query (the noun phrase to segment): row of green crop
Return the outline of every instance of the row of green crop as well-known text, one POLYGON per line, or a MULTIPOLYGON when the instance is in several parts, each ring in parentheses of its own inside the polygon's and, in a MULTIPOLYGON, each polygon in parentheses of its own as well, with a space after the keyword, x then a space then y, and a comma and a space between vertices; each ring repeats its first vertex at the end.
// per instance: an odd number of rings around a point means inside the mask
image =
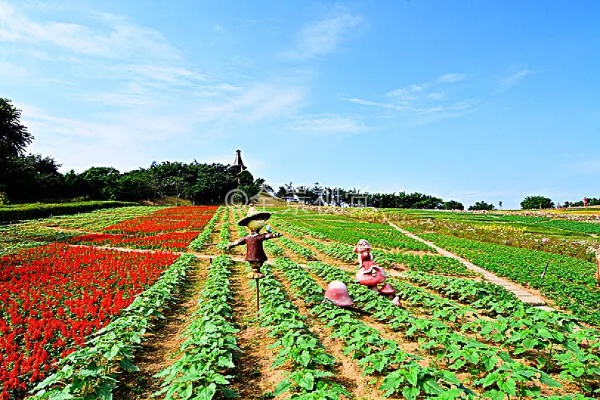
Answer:
MULTIPOLYGON (((466 307, 458 306, 450 301, 396 279, 387 279, 397 291, 397 295, 422 313, 431 315, 434 320, 450 321, 454 324, 459 321, 459 325, 455 327, 488 341, 508 348, 515 357, 522 357, 523 353, 532 351, 536 353, 536 363, 543 371, 560 373, 562 379, 579 382, 587 394, 597 389, 594 383, 600 371, 600 332, 594 329, 580 329, 574 333, 575 319, 571 316, 557 312, 549 312, 532 307, 516 299, 514 295, 499 286, 490 283, 425 274, 418 272, 409 272, 405 274, 415 282, 431 282, 427 287, 438 288, 470 306, 466 307), (476 310, 483 310, 486 315, 497 318, 493 320, 477 316, 476 310), (580 360, 585 360, 588 364, 582 369, 580 360), (473 314, 469 321, 465 322, 464 316, 473 314), (592 344, 582 342, 587 337, 592 344)), ((421 331, 428 330, 435 337, 440 335, 439 329, 446 329, 429 320, 412 319, 411 326, 421 331)), ((349 283, 353 282, 349 275, 337 269, 332 272, 332 268, 319 263, 310 263, 311 268, 325 268, 332 274, 327 278, 343 280, 349 283)), ((429 342, 434 345, 439 344, 436 338, 429 342)), ((383 305, 390 309, 389 301, 383 305)), ((399 310, 391 308, 394 313, 398 314, 399 310)), ((450 342, 457 338, 453 337, 450 342)))
MULTIPOLYGON (((442 256, 425 254, 421 255, 394 253, 378 250, 373 250, 372 252, 375 262, 383 268, 393 268, 400 265, 405 266, 412 270, 416 270, 426 272, 433 272, 461 276, 472 276, 476 274, 469 270, 464 265, 455 259, 442 256)), ((316 249, 330 256, 338 259, 347 263, 357 263, 357 257, 353 250, 353 246, 341 243, 334 242, 324 243, 309 238, 304 241, 316 249)))
POLYGON ((483 310, 495 319, 479 318, 463 324, 462 332, 473 333, 484 340, 509 347, 513 355, 520 356, 533 351, 536 355, 536 361, 540 367, 546 371, 560 372, 561 378, 577 382, 588 393, 600 388, 600 383, 597 378, 600 374, 600 330, 579 326, 575 329, 577 321, 573 316, 554 311, 549 312, 528 305, 516 299, 512 294, 497 286, 489 283, 468 281, 461 279, 413 273, 406 276, 413 282, 420 284, 483 310))
POLYGON ((83 202, 63 203, 49 204, 51 203, 38 203, 18 205, 0 207, 0 223, 39 218, 46 218, 55 215, 62 215, 75 214, 105 208, 111 208, 127 206, 134 206, 139 204, 137 203, 114 201, 87 201, 83 202))
POLYGON ((339 339, 344 344, 344 351, 358 361, 365 374, 383 376, 384 379, 380 389, 384 391, 386 396, 402 394, 406 399, 414 399, 424 396, 428 398, 438 396, 444 393, 447 399, 457 398, 470 391, 462 387, 457 377, 452 372, 421 366, 418 361, 419 357, 407 353, 398 347, 397 343, 392 340, 383 338, 377 330, 366 325, 355 317, 351 311, 334 306, 330 301, 324 301, 323 290, 310 276, 303 268, 287 259, 277 258, 275 265, 278 271, 285 275, 296 292, 296 296, 304 301, 311 308, 311 312, 333 331, 332 336, 339 339))
POLYGON ((275 389, 274 396, 279 396, 285 393, 292 393, 292 398, 309 399, 337 400, 342 395, 351 396, 344 387, 330 379, 335 374, 331 372, 335 362, 334 358, 328 354, 319 339, 312 333, 303 316, 288 298, 281 283, 276 280, 271 273, 271 267, 267 265, 262 268, 267 277, 260 281, 260 289, 262 306, 259 313, 260 325, 269 328, 269 335, 277 340, 270 347, 277 348, 278 352, 271 367, 276 368, 287 363, 291 364, 291 372, 285 376, 275 389))
POLYGON ((155 376, 163 379, 162 388, 154 396, 165 395, 164 400, 177 399, 195 399, 210 400, 218 394, 222 394, 229 398, 235 396, 235 392, 228 388, 230 376, 226 375, 226 371, 234 368, 233 358, 234 352, 239 351, 234 334, 239 331, 232 325, 232 316, 233 310, 230 304, 233 298, 228 279, 232 262, 229 257, 223 255, 217 257, 212 261, 208 277, 198 300, 198 308, 190 318, 190 322, 182 334, 184 340, 179 349, 178 357, 173 364, 160 372, 155 376))
POLYGON ((300 245, 289 239, 285 237, 281 237, 279 240, 279 243, 293 252, 306 260, 312 261, 317 260, 317 256, 314 252, 307 248, 300 245))
MULTIPOLYGON (((349 286, 350 294, 358 307, 367 312, 371 312, 372 317, 385 323, 392 329, 404 332, 406 338, 412 340, 419 339, 420 349, 428 351, 430 355, 434 355, 438 363, 448 369, 471 373, 471 383, 476 387, 481 387, 483 397, 500 398, 511 396, 542 398, 541 389, 562 386, 542 370, 514 360, 510 355, 500 348, 472 339, 460 333, 454 332, 445 325, 435 319, 420 319, 412 317, 409 313, 365 287, 353 284, 346 273, 336 268, 320 263, 310 263, 310 268, 318 275, 327 280, 339 279, 345 281, 349 286)), ((587 382, 581 382, 581 376, 577 381, 582 385, 582 389, 590 394, 595 389, 589 380, 597 375, 592 368, 586 376, 587 382)), ((560 376, 566 377, 567 373, 560 376)))
POLYGON ((501 216, 495 219, 490 217, 486 220, 473 220, 464 213, 440 213, 442 216, 430 215, 423 216, 419 219, 400 214, 389 215, 393 220, 404 228, 414 233, 435 233, 480 241, 480 242, 493 243, 563 255, 589 261, 595 261, 595 249, 600 245, 600 241, 586 233, 578 233, 586 231, 593 232, 593 228, 600 228, 600 224, 587 223, 591 228, 587 229, 577 224, 587 224, 572 221, 558 220, 550 220, 546 218, 532 217, 520 217, 526 221, 515 220, 518 216, 509 221, 501 216), (564 229, 559 229, 561 225, 564 229))
POLYGON ((206 244, 210 237, 214 229, 217 222, 221 216, 225 209, 223 207, 219 207, 213 216, 209 221, 203 230, 201 234, 192 241, 188 247, 189 249, 195 251, 199 251, 206 244))
POLYGON ((231 240, 231 236, 229 230, 230 209, 227 207, 222 215, 220 228, 219 235, 219 241, 216 246, 218 250, 222 253, 226 253, 229 248, 229 244, 231 240))
POLYGON ((304 232, 315 238, 326 238, 350 244, 355 244, 361 239, 365 239, 369 241, 372 246, 387 249, 399 249, 423 251, 432 251, 430 247, 423 243, 404 235, 388 225, 371 223, 359 222, 341 218, 333 221, 319 218, 319 214, 311 215, 312 219, 308 220, 305 218, 294 218, 286 214, 286 215, 277 216, 274 220, 278 223, 282 221, 297 225, 296 230, 298 232, 298 227, 302 227, 304 232))
POLYGON ((557 302, 559 306, 571 311, 578 317, 586 321, 600 326, 600 311, 597 306, 600 302, 600 292, 596 287, 594 276, 596 266, 590 262, 554 254, 511 247, 484 243, 476 241, 435 234, 424 234, 422 237, 469 260, 482 268, 508 278, 521 284, 538 289, 546 296, 557 302))
POLYGON ((135 298, 131 305, 121 312, 120 316, 105 327, 94 334, 88 341, 87 345, 77 350, 59 362, 58 371, 48 377, 34 388, 35 393, 30 399, 112 399, 112 393, 118 382, 118 374, 125 371, 135 371, 139 369, 133 364, 134 350, 138 348, 143 339, 144 333, 155 323, 156 319, 162 317, 161 311, 168 303, 173 301, 175 294, 186 277, 189 269, 195 259, 193 255, 183 255, 163 273, 157 282, 135 298))

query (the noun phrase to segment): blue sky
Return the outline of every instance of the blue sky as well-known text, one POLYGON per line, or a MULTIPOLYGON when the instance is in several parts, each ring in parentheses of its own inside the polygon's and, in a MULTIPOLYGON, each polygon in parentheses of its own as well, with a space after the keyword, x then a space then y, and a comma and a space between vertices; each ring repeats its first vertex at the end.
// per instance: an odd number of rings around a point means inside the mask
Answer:
POLYGON ((585 196, 600 197, 600 1, 440 0, 319 2, 315 1, 80 0, 64 1, 0 0, 0 96, 9 98, 22 112, 22 120, 36 138, 28 151, 54 157, 67 170, 83 171, 92 166, 113 166, 122 172, 148 166, 154 161, 213 162, 232 163, 238 147, 253 175, 265 178, 275 188, 285 183, 333 185, 373 192, 419 192, 460 201, 468 206, 480 200, 515 209, 526 195, 545 195, 557 202, 578 200, 585 196))

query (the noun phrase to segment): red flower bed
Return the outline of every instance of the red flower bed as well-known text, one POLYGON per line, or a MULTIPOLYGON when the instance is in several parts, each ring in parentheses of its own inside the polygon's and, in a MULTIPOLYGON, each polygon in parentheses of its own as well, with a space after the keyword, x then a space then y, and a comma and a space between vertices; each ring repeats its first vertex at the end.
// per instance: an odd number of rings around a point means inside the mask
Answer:
POLYGON ((191 230, 197 231, 202 230, 211 218, 218 206, 181 206, 160 210, 148 215, 128 220, 106 227, 103 230, 107 232, 131 234, 142 234, 191 230))
POLYGON ((87 247, 68 246, 63 244, 52 244, 47 246, 32 248, 15 255, 0 257, 0 398, 4 400, 21 396, 33 383, 42 379, 53 368, 53 364, 84 343, 86 336, 106 325, 114 315, 132 302, 134 297, 156 281, 162 271, 176 260, 177 255, 164 252, 125 252, 87 247))
POLYGON ((112 225, 104 229, 107 233, 94 233, 77 236, 69 239, 69 243, 78 244, 107 245, 118 247, 129 247, 147 249, 180 250, 185 249, 193 239, 197 237, 216 211, 217 206, 187 206, 164 209, 142 217, 135 218, 112 225))

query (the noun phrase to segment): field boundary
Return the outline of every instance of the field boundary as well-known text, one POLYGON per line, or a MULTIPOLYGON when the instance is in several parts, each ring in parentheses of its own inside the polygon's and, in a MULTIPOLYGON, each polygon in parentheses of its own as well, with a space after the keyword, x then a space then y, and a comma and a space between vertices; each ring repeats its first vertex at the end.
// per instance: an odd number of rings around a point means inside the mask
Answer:
POLYGON ((521 286, 503 279, 492 273, 451 252, 448 251, 416 235, 397 226, 386 218, 388 224, 402 233, 412 238, 428 245, 435 249, 439 253, 447 257, 453 258, 459 261, 469 269, 482 275, 484 279, 500 286, 514 294, 519 300, 536 307, 549 311, 553 311, 554 309, 547 306, 547 302, 541 297, 531 293, 521 286))

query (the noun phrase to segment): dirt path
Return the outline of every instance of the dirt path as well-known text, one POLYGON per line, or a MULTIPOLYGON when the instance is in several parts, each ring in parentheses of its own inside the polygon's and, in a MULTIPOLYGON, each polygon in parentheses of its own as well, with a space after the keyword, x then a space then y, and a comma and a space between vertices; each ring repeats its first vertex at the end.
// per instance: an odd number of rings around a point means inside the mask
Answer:
POLYGON ((234 321, 240 331, 236 335, 238 347, 240 351, 234 361, 235 365, 236 377, 228 387, 237 392, 240 399, 264 399, 269 398, 265 393, 273 392, 276 386, 283 378, 285 371, 281 369, 273 369, 271 365, 277 353, 274 349, 266 348, 273 343, 273 339, 268 336, 268 328, 260 327, 258 323, 255 296, 255 291, 251 286, 246 276, 245 263, 236 263, 232 268, 232 274, 230 278, 231 288, 234 295, 234 321))
POLYGON ((484 279, 501 286, 515 295, 517 298, 525 303, 547 310, 554 310, 551 308, 546 306, 547 302, 541 297, 528 291, 523 287, 512 282, 507 281, 459 256, 444 249, 427 240, 423 239, 416 235, 399 227, 387 219, 388 224, 407 236, 419 241, 432 247, 439 253, 447 257, 456 259, 469 269, 482 275, 484 279))
POLYGON ((183 340, 180 336, 187 325, 187 322, 195 310, 202 287, 206 279, 209 264, 208 260, 198 260, 188 277, 188 281, 180 295, 180 300, 165 313, 165 317, 160 324, 146 334, 147 339, 136 356, 134 361, 141 371, 134 373, 124 373, 120 379, 118 386, 113 398, 133 400, 150 399, 152 394, 160 389, 161 380, 152 376, 172 364, 174 360, 172 356, 176 354, 183 340))

